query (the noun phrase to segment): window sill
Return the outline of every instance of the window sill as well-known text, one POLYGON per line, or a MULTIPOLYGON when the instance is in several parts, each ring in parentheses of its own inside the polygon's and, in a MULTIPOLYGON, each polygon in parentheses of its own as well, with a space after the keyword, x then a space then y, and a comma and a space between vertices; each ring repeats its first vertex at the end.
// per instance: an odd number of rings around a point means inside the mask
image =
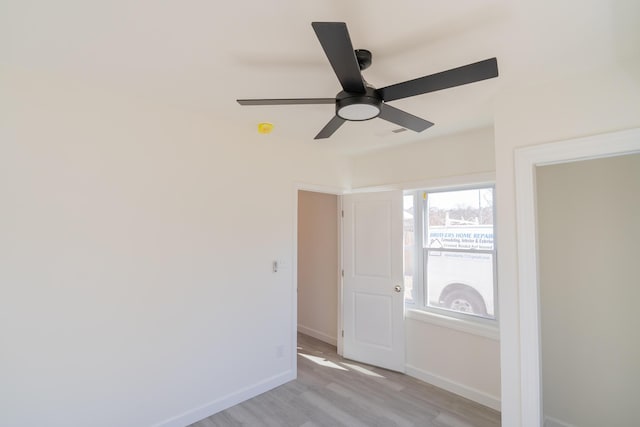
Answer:
POLYGON ((405 317, 411 319, 463 332, 474 335, 480 336, 494 340, 499 341, 499 328, 496 326, 487 325, 477 322, 455 318, 417 309, 406 309, 405 313, 405 317))

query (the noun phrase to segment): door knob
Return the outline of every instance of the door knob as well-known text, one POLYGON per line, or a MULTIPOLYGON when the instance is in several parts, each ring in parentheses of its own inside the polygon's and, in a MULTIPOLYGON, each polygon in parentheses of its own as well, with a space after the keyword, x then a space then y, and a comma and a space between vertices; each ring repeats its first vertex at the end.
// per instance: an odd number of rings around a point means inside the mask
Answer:
POLYGON ((400 292, 402 291, 402 287, 400 285, 396 285, 394 288, 395 292, 400 292))

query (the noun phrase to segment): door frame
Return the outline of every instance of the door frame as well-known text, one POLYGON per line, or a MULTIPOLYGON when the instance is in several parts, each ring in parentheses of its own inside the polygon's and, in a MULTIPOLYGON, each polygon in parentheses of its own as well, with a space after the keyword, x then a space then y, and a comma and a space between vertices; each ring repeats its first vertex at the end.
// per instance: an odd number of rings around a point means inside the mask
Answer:
POLYGON ((295 345, 292 345, 292 370, 297 374, 297 337, 298 315, 298 249, 298 195, 299 191, 305 191, 335 195, 337 196, 337 210, 336 214, 338 218, 337 236, 338 242, 337 253, 339 269, 336 274, 338 300, 337 313, 337 329, 336 333, 337 341, 337 354, 342 355, 343 340, 341 335, 342 325, 342 283, 340 271, 342 264, 342 223, 341 219, 342 205, 342 196, 346 190, 340 187, 324 186, 295 182, 293 185, 293 240, 292 244, 293 248, 292 277, 292 331, 291 342, 295 345))
POLYGON ((521 420, 521 427, 542 427, 544 419, 542 404, 542 385, 540 345, 540 320, 537 230, 536 177, 536 167, 542 166, 640 153, 640 128, 560 141, 522 148, 515 150, 515 176, 518 264, 519 326, 519 341, 520 355, 511 355, 520 358, 521 420))

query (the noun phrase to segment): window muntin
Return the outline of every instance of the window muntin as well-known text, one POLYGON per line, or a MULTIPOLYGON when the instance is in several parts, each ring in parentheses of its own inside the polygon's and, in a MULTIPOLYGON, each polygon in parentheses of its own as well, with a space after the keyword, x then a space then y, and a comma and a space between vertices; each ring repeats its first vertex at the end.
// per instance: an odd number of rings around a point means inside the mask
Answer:
POLYGON ((493 320, 495 316, 496 283, 495 274, 496 255, 494 233, 493 187, 483 187, 440 191, 420 191, 405 194, 405 292, 407 304, 459 317, 473 316, 493 320), (410 238, 414 239, 414 244, 411 248, 407 243, 410 238), (413 260, 414 264, 410 266, 407 260, 413 260))

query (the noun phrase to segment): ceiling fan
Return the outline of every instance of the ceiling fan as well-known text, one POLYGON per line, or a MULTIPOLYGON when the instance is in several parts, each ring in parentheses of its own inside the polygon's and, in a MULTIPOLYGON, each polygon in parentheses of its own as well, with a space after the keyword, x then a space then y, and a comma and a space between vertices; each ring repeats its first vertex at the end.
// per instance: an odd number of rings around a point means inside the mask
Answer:
POLYGON ((391 106, 387 102, 497 77, 498 71, 496 57, 456 68, 377 89, 366 82, 360 71, 370 67, 372 60, 371 52, 363 49, 354 50, 349 35, 346 24, 341 22, 313 22, 312 26, 343 89, 333 98, 254 99, 238 99, 237 102, 242 105, 284 105, 307 104, 335 104, 336 114, 313 139, 329 138, 345 121, 363 121, 378 117, 418 133, 434 125, 431 122, 391 106))

